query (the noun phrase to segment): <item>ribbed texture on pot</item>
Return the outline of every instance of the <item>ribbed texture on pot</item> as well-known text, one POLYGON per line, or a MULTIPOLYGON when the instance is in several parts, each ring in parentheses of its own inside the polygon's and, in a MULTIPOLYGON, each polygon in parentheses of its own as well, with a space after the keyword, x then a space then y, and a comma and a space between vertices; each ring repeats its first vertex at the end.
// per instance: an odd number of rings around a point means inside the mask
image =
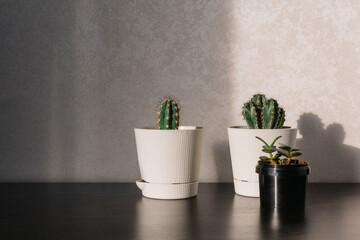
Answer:
POLYGON ((139 166, 140 166, 141 178, 145 181, 151 183, 186 183, 198 181, 199 177, 203 138, 203 129, 201 128, 189 130, 164 130, 140 128, 136 128, 135 133, 139 166))

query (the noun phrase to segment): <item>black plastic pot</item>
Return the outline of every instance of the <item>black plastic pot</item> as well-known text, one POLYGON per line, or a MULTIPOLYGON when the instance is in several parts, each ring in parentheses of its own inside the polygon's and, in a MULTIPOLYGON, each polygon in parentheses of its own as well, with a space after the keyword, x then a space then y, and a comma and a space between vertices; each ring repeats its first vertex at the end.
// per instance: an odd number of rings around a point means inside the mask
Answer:
POLYGON ((256 167, 256 171, 259 175, 260 199, 261 207, 270 208, 300 208, 305 206, 305 195, 306 191, 307 177, 310 173, 310 168, 307 163, 298 165, 279 165, 266 163, 259 161, 256 167))

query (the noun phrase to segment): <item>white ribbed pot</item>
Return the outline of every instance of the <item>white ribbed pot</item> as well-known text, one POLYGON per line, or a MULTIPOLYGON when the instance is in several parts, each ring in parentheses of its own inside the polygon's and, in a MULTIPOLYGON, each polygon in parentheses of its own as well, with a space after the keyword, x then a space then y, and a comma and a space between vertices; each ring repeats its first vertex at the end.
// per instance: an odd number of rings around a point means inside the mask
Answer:
POLYGON ((263 143, 254 137, 257 136, 270 143, 278 136, 282 136, 276 143, 277 146, 282 145, 295 146, 297 130, 296 128, 284 127, 280 129, 250 129, 244 126, 234 126, 228 128, 229 141, 233 174, 234 184, 236 194, 251 197, 259 197, 259 189, 258 174, 256 174, 255 169, 260 156, 267 155, 262 150, 263 143))
POLYGON ((182 126, 177 130, 161 130, 153 128, 135 128, 135 133, 139 167, 140 167, 141 179, 135 182, 142 191, 143 196, 158 199, 180 199, 189 198, 197 195, 199 174, 201 159, 203 140, 203 128, 199 127, 190 127, 182 126))

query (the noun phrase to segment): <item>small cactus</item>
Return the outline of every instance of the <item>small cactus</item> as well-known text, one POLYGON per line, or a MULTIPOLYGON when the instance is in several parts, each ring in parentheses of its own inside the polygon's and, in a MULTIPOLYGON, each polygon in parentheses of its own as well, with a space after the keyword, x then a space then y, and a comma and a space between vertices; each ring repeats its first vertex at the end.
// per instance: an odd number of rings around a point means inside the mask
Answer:
POLYGON ((174 98, 170 97, 165 97, 161 102, 158 108, 158 129, 173 130, 178 128, 180 120, 179 109, 178 105, 174 98))
POLYGON ((242 114, 248 124, 249 128, 254 129, 267 129, 282 128, 285 121, 285 112, 283 108, 280 108, 276 100, 274 99, 266 99, 265 95, 261 94, 255 94, 250 101, 245 103, 243 107, 242 114))

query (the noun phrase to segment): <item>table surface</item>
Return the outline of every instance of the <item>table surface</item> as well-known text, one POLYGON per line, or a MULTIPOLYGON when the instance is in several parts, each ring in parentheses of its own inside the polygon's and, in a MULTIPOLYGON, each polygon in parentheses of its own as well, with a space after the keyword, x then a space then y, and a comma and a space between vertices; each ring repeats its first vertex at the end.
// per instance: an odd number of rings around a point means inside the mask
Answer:
POLYGON ((140 192, 134 183, 89 183, 47 184, 43 183, 27 184, 8 184, 2 183, 0 187, 0 213, 1 239, 164 239, 168 240, 175 239, 343 239, 360 239, 360 184, 308 184, 306 209, 298 210, 267 210, 259 208, 259 199, 239 196, 234 193, 233 185, 229 183, 200 183, 197 197, 184 200, 155 200, 142 197, 140 192))

